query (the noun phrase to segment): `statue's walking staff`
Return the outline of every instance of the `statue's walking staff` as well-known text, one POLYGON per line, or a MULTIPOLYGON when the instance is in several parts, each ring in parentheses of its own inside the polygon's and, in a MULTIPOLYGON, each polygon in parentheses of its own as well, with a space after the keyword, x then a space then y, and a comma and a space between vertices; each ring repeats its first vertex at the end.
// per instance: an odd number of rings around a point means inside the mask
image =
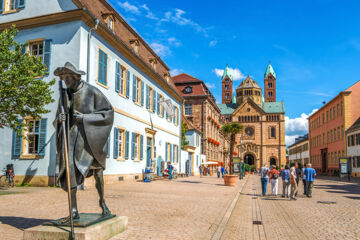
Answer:
MULTIPOLYGON (((71 234, 69 238, 70 240, 74 240, 75 239, 74 228, 73 220, 72 203, 71 192, 70 173, 69 160, 68 149, 68 145, 66 129, 66 125, 65 120, 67 119, 61 119, 62 129, 63 141, 64 151, 63 153, 65 161, 66 173, 67 190, 68 194, 69 214, 70 220, 71 234)), ((63 93, 62 80, 59 81, 60 99, 60 109, 61 115, 65 116, 64 103, 64 98, 63 93)))

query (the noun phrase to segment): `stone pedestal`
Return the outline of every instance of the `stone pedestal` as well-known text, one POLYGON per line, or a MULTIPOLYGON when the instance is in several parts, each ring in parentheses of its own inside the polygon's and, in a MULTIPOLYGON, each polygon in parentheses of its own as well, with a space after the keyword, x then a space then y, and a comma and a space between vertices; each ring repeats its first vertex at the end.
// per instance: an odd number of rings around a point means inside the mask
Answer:
MULTIPOLYGON (((128 220, 127 216, 116 216, 112 218, 95 224, 87 227, 76 227, 74 228, 76 240, 107 240, 116 235, 122 232, 127 228, 128 220)), ((41 225, 35 227, 26 229, 24 232, 23 239, 26 240, 69 240, 70 227, 60 226, 47 226, 41 225)))

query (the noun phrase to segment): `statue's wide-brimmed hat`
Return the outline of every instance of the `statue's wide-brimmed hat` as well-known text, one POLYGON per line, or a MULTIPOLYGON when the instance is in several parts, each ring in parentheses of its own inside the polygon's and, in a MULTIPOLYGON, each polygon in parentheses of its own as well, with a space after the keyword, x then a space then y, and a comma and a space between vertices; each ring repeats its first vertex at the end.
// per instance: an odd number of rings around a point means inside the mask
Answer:
POLYGON ((54 71, 54 75, 57 76, 59 76, 65 74, 70 74, 85 75, 85 72, 80 70, 77 70, 74 65, 69 62, 66 62, 64 66, 65 67, 59 67, 54 71))

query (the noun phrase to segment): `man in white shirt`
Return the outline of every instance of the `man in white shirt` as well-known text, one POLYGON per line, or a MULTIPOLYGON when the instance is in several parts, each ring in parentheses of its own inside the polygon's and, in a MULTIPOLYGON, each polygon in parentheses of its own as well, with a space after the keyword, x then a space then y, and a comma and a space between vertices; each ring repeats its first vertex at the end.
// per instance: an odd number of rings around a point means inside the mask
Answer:
POLYGON ((298 200, 295 197, 295 196, 297 192, 296 175, 296 169, 294 164, 292 164, 292 167, 290 169, 290 179, 291 189, 291 193, 290 200, 298 200))

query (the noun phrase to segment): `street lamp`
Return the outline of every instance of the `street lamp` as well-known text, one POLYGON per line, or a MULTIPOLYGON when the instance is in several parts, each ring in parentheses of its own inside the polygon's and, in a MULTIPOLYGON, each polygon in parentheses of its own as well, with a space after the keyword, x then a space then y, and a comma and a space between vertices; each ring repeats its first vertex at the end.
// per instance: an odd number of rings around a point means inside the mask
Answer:
POLYGON ((242 169, 243 171, 242 163, 241 159, 242 159, 241 155, 242 147, 242 139, 240 134, 240 139, 239 144, 240 142, 240 148, 239 152, 240 156, 239 163, 240 167, 239 165, 240 168, 239 179, 242 179, 243 177, 243 173, 242 169))

